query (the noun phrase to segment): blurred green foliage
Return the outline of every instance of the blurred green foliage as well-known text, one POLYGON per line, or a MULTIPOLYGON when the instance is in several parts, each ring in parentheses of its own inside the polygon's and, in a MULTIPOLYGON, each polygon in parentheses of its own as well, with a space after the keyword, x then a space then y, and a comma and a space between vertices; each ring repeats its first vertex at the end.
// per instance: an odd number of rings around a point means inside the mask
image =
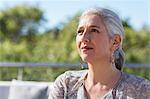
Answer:
MULTIPOLYGON (((77 52, 75 43, 76 29, 78 24, 80 13, 78 13, 72 18, 68 19, 68 22, 62 24, 63 28, 58 27, 50 28, 41 33, 39 30, 39 27, 42 27, 42 22, 46 22, 43 11, 39 7, 25 6, 18 6, 11 8, 0 11, 0 62, 6 61, 21 62, 37 62, 68 63, 78 63, 80 60, 79 56, 77 52)), ((123 24, 125 28, 125 39, 123 45, 124 50, 126 54, 126 63, 150 63, 150 32, 144 28, 136 32, 128 22, 128 20, 123 20, 123 24)), ((76 70, 80 70, 80 65, 79 68, 50 68, 45 67, 29 68, 30 67, 23 68, 23 80, 49 81, 53 81, 56 77, 65 71, 71 69, 76 70)), ((17 79, 17 72, 18 74, 17 68, 14 67, 10 68, 4 67, 0 67, 0 80, 8 80, 17 79)), ((129 68, 125 68, 124 71, 130 73, 136 74, 146 78, 150 80, 150 69, 140 68, 135 69, 129 68)))

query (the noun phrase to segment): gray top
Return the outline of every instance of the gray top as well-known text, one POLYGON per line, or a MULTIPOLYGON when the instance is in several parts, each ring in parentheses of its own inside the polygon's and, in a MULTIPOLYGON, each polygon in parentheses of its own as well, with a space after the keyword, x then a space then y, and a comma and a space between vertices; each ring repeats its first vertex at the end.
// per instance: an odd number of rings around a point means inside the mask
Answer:
MULTIPOLYGON (((87 99, 87 97, 85 93, 84 84, 84 79, 87 74, 87 70, 84 70, 80 71, 68 71, 58 77, 55 81, 51 90, 49 94, 49 99, 87 99)), ((134 75, 123 73, 122 72, 122 76, 117 86, 106 94, 101 98, 99 99, 150 99, 150 82, 146 81, 142 78, 138 77, 134 75), (114 89, 116 89, 115 91, 114 93, 114 89)))

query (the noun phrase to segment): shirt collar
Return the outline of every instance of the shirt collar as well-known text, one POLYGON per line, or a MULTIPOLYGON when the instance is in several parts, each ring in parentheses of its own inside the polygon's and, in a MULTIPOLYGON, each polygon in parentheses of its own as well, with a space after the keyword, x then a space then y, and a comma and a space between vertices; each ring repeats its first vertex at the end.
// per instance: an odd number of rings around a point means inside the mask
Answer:
POLYGON ((73 93, 76 89, 77 91, 79 87, 83 86, 84 82, 85 79, 88 73, 88 70, 85 70, 85 71, 81 76, 77 82, 72 88, 73 93))

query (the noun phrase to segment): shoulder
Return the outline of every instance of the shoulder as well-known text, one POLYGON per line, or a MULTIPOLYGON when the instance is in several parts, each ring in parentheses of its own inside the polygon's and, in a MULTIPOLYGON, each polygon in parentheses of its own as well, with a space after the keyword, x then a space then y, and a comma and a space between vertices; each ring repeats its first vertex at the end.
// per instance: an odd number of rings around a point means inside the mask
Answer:
POLYGON ((55 81, 55 83, 62 83, 62 85, 66 84, 70 82, 76 82, 81 78, 83 77, 87 70, 82 70, 78 71, 67 71, 59 76, 57 78, 55 81))
POLYGON ((79 78, 83 76, 84 76, 84 74, 88 71, 86 70, 82 70, 78 71, 66 71, 64 74, 66 78, 79 78))
POLYGON ((140 84, 144 81, 145 81, 144 78, 131 74, 128 74, 124 73, 124 81, 129 84, 139 85, 140 84))
POLYGON ((84 70, 80 71, 68 71, 64 73, 57 77, 53 84, 51 88, 51 89, 53 91, 49 92, 49 99, 63 99, 68 93, 69 92, 70 92, 73 87, 79 80, 86 72, 87 71, 84 70))
POLYGON ((150 82, 141 77, 135 75, 129 74, 124 73, 124 81, 130 85, 135 85, 133 86, 139 87, 139 85, 141 86, 145 85, 143 86, 147 85, 145 86, 150 86, 150 82))
POLYGON ((125 85, 127 90, 131 93, 136 94, 142 96, 146 96, 150 97, 150 93, 149 95, 150 91, 150 82, 141 77, 135 75, 129 74, 125 74, 124 72, 124 80, 123 81, 125 82, 123 82, 125 85))

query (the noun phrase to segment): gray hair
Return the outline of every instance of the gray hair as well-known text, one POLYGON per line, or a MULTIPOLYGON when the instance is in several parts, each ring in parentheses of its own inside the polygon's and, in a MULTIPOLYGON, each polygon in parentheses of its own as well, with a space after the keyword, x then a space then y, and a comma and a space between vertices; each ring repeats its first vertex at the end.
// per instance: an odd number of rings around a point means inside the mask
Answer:
POLYGON ((112 37, 116 34, 120 35, 121 39, 121 43, 118 49, 117 48, 113 54, 115 65, 117 69, 122 70, 122 69, 124 62, 124 53, 122 49, 122 44, 124 36, 124 29, 121 21, 117 14, 110 10, 104 8, 94 7, 95 8, 91 8, 87 10, 84 12, 83 13, 80 18, 80 21, 85 15, 94 14, 100 16, 102 18, 106 28, 110 37, 112 37))

